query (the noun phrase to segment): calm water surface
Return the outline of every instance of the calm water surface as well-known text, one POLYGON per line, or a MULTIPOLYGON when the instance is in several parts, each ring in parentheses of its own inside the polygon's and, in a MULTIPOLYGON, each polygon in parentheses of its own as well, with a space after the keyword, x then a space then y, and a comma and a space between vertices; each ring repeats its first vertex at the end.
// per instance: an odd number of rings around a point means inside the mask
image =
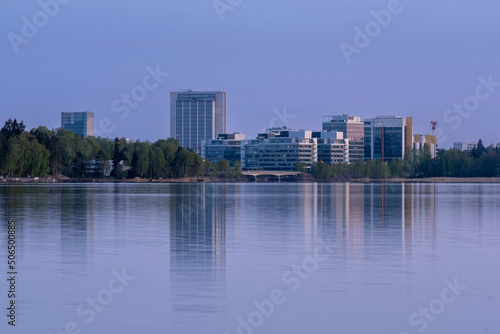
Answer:
POLYGON ((0 258, 2 277, 7 276, 7 220, 16 220, 18 274, 17 281, 17 327, 8 328, 6 316, 8 286, 5 278, 0 285, 1 333, 214 333, 221 334, 246 333, 395 333, 500 333, 500 184, 323 184, 239 183, 235 184, 91 184, 65 185, 0 185, 0 258))

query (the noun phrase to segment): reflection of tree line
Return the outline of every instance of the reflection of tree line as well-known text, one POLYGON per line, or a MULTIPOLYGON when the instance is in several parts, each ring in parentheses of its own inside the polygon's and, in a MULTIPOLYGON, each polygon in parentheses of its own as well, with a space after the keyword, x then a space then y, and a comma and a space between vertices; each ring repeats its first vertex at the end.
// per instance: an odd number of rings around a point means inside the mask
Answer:
POLYGON ((29 238, 34 238, 38 240, 31 247, 38 244, 39 240, 60 240, 51 246, 60 247, 60 256, 63 272, 75 270, 81 266, 82 275, 86 274, 88 269, 83 266, 93 262, 94 244, 94 191, 89 187, 33 186, 28 187, 18 186, 1 186, 0 191, 0 215, 7 217, 20 217, 19 230, 29 238))

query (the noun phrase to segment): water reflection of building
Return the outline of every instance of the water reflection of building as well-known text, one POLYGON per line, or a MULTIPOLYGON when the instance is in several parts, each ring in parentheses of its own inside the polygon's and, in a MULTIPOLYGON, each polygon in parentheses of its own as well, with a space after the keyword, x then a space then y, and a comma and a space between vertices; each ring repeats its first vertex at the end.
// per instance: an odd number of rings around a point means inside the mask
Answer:
POLYGON ((428 241, 433 250, 435 249, 436 227, 436 213, 437 207, 436 203, 437 187, 435 183, 428 184, 418 183, 412 184, 413 190, 413 216, 416 221, 420 222, 414 232, 419 234, 419 238, 423 238, 428 241))
POLYGON ((298 208, 301 208, 299 213, 304 226, 304 248, 306 255, 312 255, 317 244, 317 228, 318 218, 317 214, 318 200, 318 187, 317 183, 306 183, 297 185, 299 188, 298 192, 300 195, 298 208))
POLYGON ((397 183, 392 184, 384 183, 346 183, 342 184, 325 184, 319 185, 318 192, 319 198, 318 209, 321 220, 322 237, 329 240, 334 244, 343 248, 348 260, 370 257, 375 252, 381 251, 381 247, 387 252, 402 252, 405 257, 411 256, 411 249, 413 225, 413 189, 411 184, 397 183))
POLYGON ((60 213, 61 241, 61 260, 63 267, 68 269, 77 264, 79 268, 85 268, 84 272, 87 273, 86 265, 93 262, 94 224, 94 195, 92 187, 82 186, 76 186, 74 187, 62 187, 50 195, 52 203, 59 203, 60 207, 54 211, 60 213))
POLYGON ((230 204, 226 195, 227 189, 225 185, 215 184, 192 184, 190 185, 177 185, 171 197, 170 204, 170 265, 172 305, 175 322, 183 322, 183 315, 188 322, 195 314, 201 315, 226 312, 226 290, 226 211, 230 204))
POLYGON ((382 251, 387 254, 401 254, 403 264, 411 260, 412 252, 413 224, 413 190, 411 184, 399 183, 370 183, 363 185, 364 189, 364 213, 365 227, 370 229, 370 246, 378 252, 382 251))
POLYGON ((323 240, 329 243, 333 246, 345 248, 347 256, 361 255, 364 251, 364 247, 363 242, 364 238, 363 219, 362 214, 364 209, 363 202, 363 198, 360 194, 358 185, 353 187, 350 183, 338 183, 333 184, 320 184, 318 187, 318 214, 321 226, 319 226, 323 240))

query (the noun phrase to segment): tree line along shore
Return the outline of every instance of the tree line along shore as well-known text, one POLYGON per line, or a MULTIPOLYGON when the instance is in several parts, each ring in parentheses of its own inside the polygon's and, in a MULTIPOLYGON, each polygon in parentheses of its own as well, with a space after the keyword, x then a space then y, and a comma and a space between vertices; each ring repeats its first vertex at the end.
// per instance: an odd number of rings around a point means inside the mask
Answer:
MULTIPOLYGON (((122 138, 111 139, 99 137, 91 137, 83 138, 70 131, 59 128, 54 130, 42 126, 26 131, 24 123, 9 119, 0 130, 0 175, 4 181, 29 182, 71 182, 75 180, 85 180, 93 182, 114 182, 118 181, 141 182, 181 182, 243 180, 241 165, 239 160, 232 165, 224 159, 214 162, 202 159, 200 155, 193 151, 180 146, 178 141, 172 138, 160 139, 155 142, 143 141, 133 141, 122 138)), ((312 166, 312 170, 306 172, 304 164, 299 162, 295 169, 302 172, 300 180, 343 181, 358 181, 362 182, 390 180, 395 181, 407 181, 444 182, 454 180, 453 182, 481 181, 484 177, 491 182, 498 182, 491 178, 500 177, 500 144, 485 147, 480 139, 476 148, 469 151, 439 149, 434 159, 426 148, 417 152, 408 152, 405 158, 388 162, 376 160, 358 160, 351 163, 326 164, 320 161, 312 166)))

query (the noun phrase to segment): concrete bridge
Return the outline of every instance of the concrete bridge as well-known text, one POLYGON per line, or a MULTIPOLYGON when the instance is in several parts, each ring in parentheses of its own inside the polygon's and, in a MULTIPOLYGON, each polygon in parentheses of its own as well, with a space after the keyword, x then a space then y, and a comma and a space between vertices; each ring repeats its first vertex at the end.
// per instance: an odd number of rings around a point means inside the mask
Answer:
POLYGON ((265 171, 259 170, 257 171, 243 171, 242 174, 243 176, 253 180, 257 181, 258 177, 270 177, 275 178, 279 181, 280 181, 282 177, 296 177, 300 176, 303 172, 289 171, 265 171))

